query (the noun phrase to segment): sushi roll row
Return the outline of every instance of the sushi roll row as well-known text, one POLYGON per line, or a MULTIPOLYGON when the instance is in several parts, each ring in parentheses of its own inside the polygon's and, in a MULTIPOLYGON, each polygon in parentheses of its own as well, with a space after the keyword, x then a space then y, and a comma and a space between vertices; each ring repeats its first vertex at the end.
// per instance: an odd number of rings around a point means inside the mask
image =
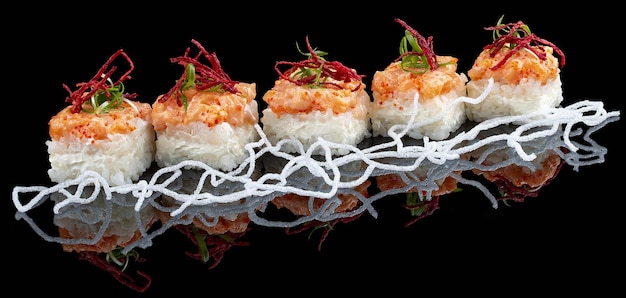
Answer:
POLYGON ((405 35, 402 39, 400 49, 400 57, 383 70, 375 73, 372 82, 373 105, 370 110, 374 135, 387 136, 394 125, 412 123, 407 132, 407 136, 418 139, 425 137, 435 140, 442 140, 447 138, 467 120, 479 122, 499 117, 525 115, 559 106, 563 99, 560 76, 560 71, 565 62, 563 52, 553 44, 534 35, 527 25, 520 21, 515 23, 503 23, 501 17, 495 26, 485 28, 493 33, 493 43, 486 45, 466 75, 457 71, 457 57, 436 55, 433 49, 432 37, 425 38, 403 21, 396 19, 405 29, 405 35), (484 96, 482 100, 475 103, 464 98, 474 99, 484 96), (555 53, 561 57, 560 63, 555 53))
MULTIPOLYGON (((376 71, 372 79, 371 98, 367 92, 363 76, 335 61, 324 60, 325 52, 315 50, 308 44, 308 59, 296 62, 277 62, 276 67, 280 78, 262 99, 269 105, 263 112, 262 123, 268 138, 272 143, 285 142, 281 149, 292 152, 306 150, 320 139, 340 144, 356 146, 367 136, 405 135, 415 139, 445 140, 468 120, 478 122, 503 116, 526 115, 558 106, 563 100, 559 71, 565 62, 563 52, 553 44, 533 34, 527 25, 520 21, 515 23, 502 23, 501 17, 496 26, 484 28, 493 33, 493 42, 484 48, 467 74, 458 72, 458 58, 451 56, 442 56, 435 53, 431 36, 426 38, 401 19, 395 19, 405 30, 405 35, 401 38, 399 57, 382 70, 376 71), (282 73, 278 67, 287 63, 291 68, 282 73), (296 140, 300 148, 285 140, 296 140), (478 97, 483 97, 482 101, 474 102, 478 97)), ((339 146, 332 147, 334 154, 347 154, 351 149, 339 146)))
POLYGON ((259 138, 255 125, 259 119, 256 98, 256 84, 233 81, 224 71, 215 53, 209 53, 197 40, 192 40, 199 53, 191 55, 191 48, 187 48, 183 56, 172 58, 170 62, 184 66, 183 73, 170 90, 160 96, 151 104, 137 101, 138 94, 125 93, 124 82, 129 79, 135 65, 122 49, 113 54, 90 81, 77 84, 76 91, 64 85, 70 95, 65 99, 70 105, 52 117, 49 123, 50 139, 47 143, 51 168, 47 171, 51 180, 58 183, 77 178, 88 170, 100 174, 112 187, 134 182, 154 163, 162 167, 171 166, 187 160, 199 161, 217 169, 228 171, 238 166, 248 154, 243 146, 259 138), (123 57, 131 68, 115 81, 111 78, 119 68, 113 63, 123 57))
POLYGON ((436 55, 431 37, 426 38, 402 20, 395 19, 406 31, 401 39, 399 57, 373 76, 370 97, 362 74, 338 61, 326 60, 327 53, 312 47, 307 36, 305 50, 298 49, 305 58, 297 62, 279 61, 274 65, 279 77, 261 99, 268 105, 261 112, 258 107, 256 84, 232 80, 223 69, 217 55, 208 51, 196 40, 191 40, 197 51, 193 56, 189 47, 183 55, 169 60, 173 63, 183 66, 182 74, 171 89, 149 104, 136 101, 137 94, 125 93, 124 82, 135 67, 123 49, 113 54, 90 81, 78 84, 75 91, 64 85, 70 94, 65 100, 71 105, 56 115, 49 122, 51 140, 47 141, 51 167, 48 172, 53 182, 60 182, 75 178, 85 171, 96 171, 112 185, 122 185, 134 181, 155 162, 162 167, 176 165, 185 160, 199 161, 219 170, 229 171, 238 167, 249 155, 246 145, 260 139, 262 133, 269 142, 285 151, 303 153, 311 148, 315 154, 323 154, 328 147, 334 155, 346 154, 370 135, 386 137, 404 130, 406 136, 416 139, 427 137, 434 140, 445 140, 466 121, 482 121, 500 116, 523 115, 558 106, 563 99, 559 73, 565 62, 563 52, 553 44, 535 35, 524 22, 502 23, 502 17, 495 26, 485 28, 493 33, 493 43, 486 45, 466 75, 457 71, 457 57, 436 55), (131 67, 115 81, 112 77, 117 69, 112 63, 122 57, 131 67), (472 103, 465 100, 484 96, 482 102, 472 103), (321 146, 319 141, 324 141, 327 147, 321 146))

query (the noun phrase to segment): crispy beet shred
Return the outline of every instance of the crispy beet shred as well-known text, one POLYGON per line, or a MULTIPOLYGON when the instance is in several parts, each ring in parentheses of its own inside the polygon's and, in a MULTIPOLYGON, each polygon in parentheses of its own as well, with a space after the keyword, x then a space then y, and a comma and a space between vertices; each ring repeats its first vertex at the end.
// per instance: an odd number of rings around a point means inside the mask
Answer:
MULTIPOLYGON (((104 270, 111 274, 115 279, 123 285, 138 292, 144 293, 150 286, 152 281, 149 275, 141 271, 137 270, 136 272, 137 276, 135 277, 140 277, 144 279, 143 284, 138 283, 133 276, 108 261, 101 254, 94 252, 84 251, 79 253, 79 257, 81 260, 85 260, 94 265, 100 269, 104 270)), ((140 259, 141 262, 145 261, 144 259, 140 259)))
POLYGON ((421 49, 421 52, 413 51, 409 51, 402 54, 395 60, 398 61, 405 57, 411 55, 425 56, 427 63, 431 70, 437 69, 438 65, 437 59, 435 54, 431 35, 427 39, 420 34, 414 28, 410 27, 407 23, 400 19, 396 18, 395 21, 403 26, 406 30, 410 32, 411 34, 416 40, 418 44, 421 49))
MULTIPOLYGON (((275 69, 280 78, 291 82, 299 86, 318 86, 328 88, 333 88, 342 89, 342 86, 334 82, 326 80, 329 78, 348 83, 352 81, 361 81, 364 76, 358 74, 355 70, 348 67, 337 61, 328 61, 321 57, 311 46, 309 42, 308 36, 306 36, 306 44, 309 54, 307 59, 296 62, 282 61, 275 62, 275 69), (280 67, 286 65, 290 67, 284 72, 280 71, 280 67)), ((358 90, 362 84, 359 84, 353 91, 358 90)))
MULTIPOLYGON (((194 87, 198 90, 206 91, 208 90, 222 92, 229 92, 237 95, 240 92, 234 87, 239 81, 234 81, 226 74, 221 65, 216 53, 209 53, 197 40, 193 39, 190 41, 198 48, 199 52, 193 57, 189 56, 191 50, 188 46, 183 56, 172 58, 169 61, 187 67, 192 64, 195 69, 194 87), (203 64, 200 60, 202 57, 206 58, 210 65, 203 64)), ((173 97, 175 98, 179 106, 183 105, 181 97, 185 96, 181 93, 186 89, 184 83, 191 79, 188 72, 184 71, 180 78, 172 89, 159 99, 160 103, 166 101, 173 97)))
POLYGON ((505 56, 504 58, 495 65, 491 67, 491 70, 496 70, 504 65, 508 59, 512 57, 517 52, 526 49, 534 53, 539 59, 543 60, 547 59, 545 50, 540 45, 551 47, 561 58, 560 63, 561 68, 565 65, 565 60, 564 53, 554 44, 532 33, 526 24, 521 21, 514 23, 499 24, 495 26, 486 27, 485 30, 493 31, 497 36, 492 43, 483 48, 490 51, 490 56, 493 57, 503 48, 507 47, 511 49, 505 56))
MULTIPOLYGON (((73 113, 77 113, 81 112, 83 103, 87 101, 99 91, 104 91, 107 97, 112 97, 108 89, 111 85, 116 86, 120 84, 124 81, 131 78, 130 74, 134 69, 134 64, 126 53, 121 49, 113 54, 104 64, 93 77, 92 79, 87 82, 75 84, 79 89, 72 91, 66 84, 62 84, 64 88, 69 94, 65 101, 72 105, 71 112, 73 113), (113 74, 117 69, 117 67, 110 65, 119 57, 123 57, 128 62, 129 68, 118 80, 111 84, 113 74)), ((125 94, 124 97, 128 99, 133 99, 137 97, 137 94, 133 93, 134 94, 125 94)))
POLYGON ((320 221, 316 220, 303 223, 299 226, 293 227, 289 227, 285 228, 285 233, 288 235, 292 235, 304 232, 305 231, 310 230, 309 237, 315 230, 321 229, 322 233, 317 246, 318 251, 321 251, 322 245, 329 235, 331 231, 335 229, 335 226, 339 223, 348 223, 356 220, 364 213, 360 213, 349 217, 339 218, 327 221, 320 221))

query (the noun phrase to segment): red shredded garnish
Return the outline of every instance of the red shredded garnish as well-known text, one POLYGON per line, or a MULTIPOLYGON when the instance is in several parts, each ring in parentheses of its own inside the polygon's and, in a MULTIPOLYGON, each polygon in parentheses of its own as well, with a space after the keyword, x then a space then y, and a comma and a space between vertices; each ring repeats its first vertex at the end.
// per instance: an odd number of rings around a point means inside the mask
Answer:
MULTIPOLYGON (((112 85, 116 86, 126 80, 131 78, 130 74, 134 69, 134 64, 126 53, 121 48, 111 56, 99 70, 90 81, 76 84, 78 88, 77 90, 73 91, 64 83, 63 87, 70 95, 64 100, 72 105, 71 112, 74 113, 79 113, 82 109, 82 104, 90 99, 97 91, 104 91, 108 98, 110 94, 108 89, 111 85, 110 79, 113 73, 117 70, 117 66, 111 66, 111 63, 121 55, 129 64, 129 69, 116 81, 112 85)), ((133 99, 137 97, 137 94, 125 94, 124 97, 128 99, 133 99)))
MULTIPOLYGON (((120 268, 116 266, 109 262, 97 252, 84 251, 79 253, 79 258, 87 261, 99 268, 104 270, 108 272, 118 281, 122 284, 138 292, 144 293, 149 287, 151 284, 151 277, 147 274, 138 270, 135 272, 146 280, 144 285, 139 285, 132 276, 126 273, 120 268)), ((140 261, 144 261, 141 258, 140 261)))
POLYGON ((214 88, 235 94, 241 93, 234 87, 239 81, 233 81, 225 72, 222 68, 220 62, 217 57, 216 53, 210 53, 196 40, 192 39, 191 42, 198 48, 199 52, 195 57, 189 57, 190 49, 188 46, 183 56, 173 58, 169 59, 172 63, 176 63, 185 67, 185 70, 173 88, 158 100, 164 102, 174 97, 180 107, 183 103, 181 99, 182 93, 181 86, 188 80, 186 68, 189 63, 195 67, 195 89, 205 91, 214 88), (200 57, 205 57, 208 61, 210 66, 199 61, 200 57))
MULTIPOLYGON (((308 36, 306 36, 306 44, 310 55, 310 59, 302 60, 297 62, 279 61, 275 63, 275 69, 280 78, 291 82, 299 86, 309 85, 341 89, 344 87, 334 82, 325 80, 329 78, 347 83, 354 81, 361 81, 364 75, 359 75, 355 70, 345 66, 341 63, 337 61, 328 61, 320 57, 312 47, 309 42, 308 36), (283 72, 278 68, 284 65, 290 66, 288 70, 283 72)), ((354 91, 358 90, 362 83, 352 90, 354 91)))
POLYGON ((397 61, 401 60, 403 57, 411 55, 416 55, 420 56, 424 55, 431 70, 438 69, 438 64, 435 52, 433 46, 432 36, 430 36, 426 39, 413 28, 408 25, 407 23, 400 19, 396 18, 395 21, 402 25, 405 29, 409 31, 416 40, 418 44, 421 48, 422 52, 409 51, 401 54, 402 55, 395 60, 397 61))
POLYGON ((285 233, 288 235, 292 235, 300 233, 305 231, 310 230, 314 231, 318 229, 322 229, 322 234, 318 243, 318 251, 321 251, 322 245, 323 243, 329 235, 330 231, 334 230, 335 225, 339 223, 348 223, 353 221, 359 218, 363 213, 360 213, 350 217, 339 218, 325 222, 315 220, 315 221, 308 222, 304 223, 298 227, 291 227, 285 228, 285 233))
POLYGON ((501 24, 494 26, 484 28, 485 30, 496 31, 503 31, 507 33, 500 35, 491 43, 483 48, 490 51, 490 56, 494 57, 502 48, 507 47, 511 49, 504 57, 504 58, 489 69, 496 70, 504 65, 508 59, 512 57, 517 52, 523 49, 526 49, 534 53, 540 60, 547 60, 545 50, 538 45, 550 46, 561 58, 560 63, 561 68, 565 65, 565 58, 564 54, 557 46, 550 42, 537 36, 528 29, 528 26, 521 21, 514 23, 501 24))

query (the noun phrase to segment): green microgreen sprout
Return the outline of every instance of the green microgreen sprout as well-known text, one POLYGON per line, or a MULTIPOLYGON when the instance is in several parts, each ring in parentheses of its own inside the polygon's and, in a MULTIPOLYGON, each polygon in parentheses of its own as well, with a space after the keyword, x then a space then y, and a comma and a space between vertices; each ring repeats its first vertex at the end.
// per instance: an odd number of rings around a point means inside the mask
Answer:
MULTIPOLYGON (((311 62, 309 66, 303 66, 299 68, 292 76, 297 80, 304 79, 313 77, 315 79, 310 83, 306 84, 307 87, 314 88, 322 88, 322 83, 326 81, 327 77, 322 77, 323 68, 323 64, 316 65, 311 62)), ((313 48, 313 53, 318 57, 320 61, 327 61, 322 57, 328 54, 328 52, 318 50, 313 48)), ((312 53, 302 51, 297 41, 296 43, 296 47, 299 53, 306 57, 310 59, 314 57, 312 53)))
POLYGON ((184 91, 185 91, 191 88, 195 88, 196 86, 196 81, 195 83, 196 77, 195 69, 194 64, 190 63, 186 65, 185 71, 185 75, 180 86, 180 99, 186 112, 188 105, 188 99, 184 93, 184 91))
POLYGON ((133 103, 124 97, 124 84, 120 82, 118 85, 114 85, 112 81, 109 77, 107 81, 109 85, 106 90, 99 89, 91 96, 89 101, 85 102, 82 107, 82 111, 88 113, 97 114, 101 114, 106 113, 110 111, 119 107, 124 102, 126 102, 138 112, 138 109, 133 103))
MULTIPOLYGON (((492 31, 492 37, 494 41, 498 40, 502 36, 511 34, 517 38, 523 38, 531 35, 532 34, 529 26, 525 24, 522 24, 511 33, 511 31, 511 27, 503 23, 504 15, 502 15, 497 22, 496 27, 501 28, 492 31)), ((509 43, 506 47, 511 49, 516 47, 518 45, 515 43, 509 43)))
MULTIPOLYGON (((418 192, 413 191, 411 192, 407 192, 406 197, 406 202, 405 206, 410 212, 411 216, 419 217, 424 215, 424 212, 429 211, 431 207, 422 195, 418 192)), ((462 189, 457 187, 451 192, 454 193, 462 191, 462 189)))
POLYGON ((200 234, 196 226, 192 225, 192 227, 191 225, 192 231, 197 243, 198 243, 198 247, 202 262, 207 263, 208 262, 210 258, 210 254, 207 245, 206 240, 207 234, 200 234))
POLYGON ((130 74, 134 69, 134 64, 128 55, 121 49, 120 49, 109 58, 89 81, 76 84, 78 88, 75 90, 70 89, 65 83, 63 87, 70 95, 64 100, 72 105, 70 111, 74 113, 84 112, 97 114, 106 113, 121 106, 122 102, 127 102, 137 111, 139 110, 129 101, 137 97, 137 93, 129 94, 124 94, 124 88, 123 81, 131 78, 130 74), (117 70, 117 67, 110 65, 119 57, 123 57, 129 65, 129 69, 115 82, 111 79, 112 74, 117 70))
MULTIPOLYGON (((328 61, 322 57, 329 53, 312 48, 310 44, 307 35, 306 41, 308 52, 303 52, 296 41, 296 47, 299 53, 305 56, 307 59, 297 62, 277 61, 275 65, 275 69, 280 78, 288 81, 299 86, 305 86, 311 88, 332 88, 343 89, 342 85, 330 80, 331 78, 337 81, 346 82, 356 81, 361 82, 363 76, 357 74, 355 70, 347 67, 337 61, 328 61), (278 67, 282 65, 288 65, 289 69, 283 73, 278 67)), ((358 90, 363 84, 359 84, 352 91, 358 90)))
POLYGON ((117 247, 117 248, 107 253, 106 258, 107 261, 115 264, 118 266, 122 267, 121 270, 124 271, 127 267, 130 262, 130 258, 137 260, 139 259, 139 254, 135 249, 131 250, 126 254, 122 253, 123 249, 122 247, 117 247))
POLYGON ((179 106, 183 106, 186 112, 190 100, 185 96, 184 91, 194 88, 199 91, 218 92, 228 92, 234 94, 239 94, 240 92, 235 86, 240 82, 230 79, 228 74, 224 71, 216 54, 208 52, 197 40, 192 39, 192 43, 198 48, 199 52, 196 56, 189 56, 191 48, 187 48, 184 55, 179 57, 171 58, 170 61, 185 67, 184 71, 173 87, 158 100, 164 102, 170 99, 175 99, 179 106), (199 60, 204 57, 210 64, 204 64, 199 60))
POLYGON ((401 38, 399 49, 400 57, 398 58, 400 61, 400 67, 405 71, 417 74, 422 74, 441 66, 449 64, 454 64, 454 62, 438 63, 434 52, 432 48, 432 37, 425 39, 415 30, 401 20, 397 19, 395 20, 405 27, 405 35, 401 38))

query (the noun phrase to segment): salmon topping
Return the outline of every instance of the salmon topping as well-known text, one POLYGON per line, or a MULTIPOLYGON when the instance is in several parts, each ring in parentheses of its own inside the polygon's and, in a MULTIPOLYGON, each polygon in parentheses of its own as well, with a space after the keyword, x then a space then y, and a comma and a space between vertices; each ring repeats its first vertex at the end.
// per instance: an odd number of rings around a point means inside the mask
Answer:
POLYGON ((393 62, 382 71, 377 71, 374 75, 372 82, 372 91, 377 94, 377 98, 381 103, 387 99, 395 98, 394 93, 414 90, 418 90, 421 99, 430 99, 440 95, 448 93, 464 85, 464 82, 456 72, 457 68, 457 58, 449 56, 438 56, 437 60, 443 64, 435 69, 419 74, 406 71, 402 68, 399 61, 393 62))
POLYGON ((139 117, 149 122, 151 107, 148 103, 133 102, 133 107, 127 102, 123 102, 118 108, 102 114, 84 113, 72 113, 72 106, 62 110, 50 119, 49 124, 49 133, 52 140, 58 140, 62 137, 72 137, 83 140, 101 140, 108 139, 109 135, 116 134, 124 134, 129 133, 135 130, 134 120, 139 117))
POLYGON ((193 122, 204 122, 209 128, 224 122, 229 123, 234 126, 240 126, 246 124, 256 124, 258 121, 258 112, 256 107, 256 103, 252 103, 256 95, 256 83, 237 83, 235 87, 238 93, 204 91, 193 88, 182 91, 187 99, 187 108, 180 106, 176 100, 162 100, 161 97, 152 105, 152 123, 156 131, 164 130, 168 124, 174 125, 179 124, 186 125, 193 122))
POLYGON ((471 80, 476 80, 492 78, 497 82, 509 84, 518 84, 524 79, 532 79, 540 81, 544 84, 549 81, 556 79, 560 72, 558 59, 552 55, 552 48, 544 46, 544 50, 546 54, 546 59, 540 59, 532 52, 527 50, 517 51, 509 56, 511 50, 505 47, 493 56, 488 50, 483 50, 474 63, 472 67, 468 72, 468 75, 471 80), (494 66, 504 59, 508 55, 506 62, 494 70, 494 66))
POLYGON ((342 83, 337 81, 334 82, 343 86, 343 89, 325 88, 312 88, 302 87, 286 80, 281 79, 276 81, 274 87, 263 95, 263 99, 271 110, 278 115, 285 114, 308 113, 315 111, 323 111, 332 110, 334 114, 339 114, 347 112, 359 107, 364 101, 363 96, 367 96, 364 89, 365 85, 359 82, 342 83), (354 92, 354 87, 358 87, 358 92, 354 92))

